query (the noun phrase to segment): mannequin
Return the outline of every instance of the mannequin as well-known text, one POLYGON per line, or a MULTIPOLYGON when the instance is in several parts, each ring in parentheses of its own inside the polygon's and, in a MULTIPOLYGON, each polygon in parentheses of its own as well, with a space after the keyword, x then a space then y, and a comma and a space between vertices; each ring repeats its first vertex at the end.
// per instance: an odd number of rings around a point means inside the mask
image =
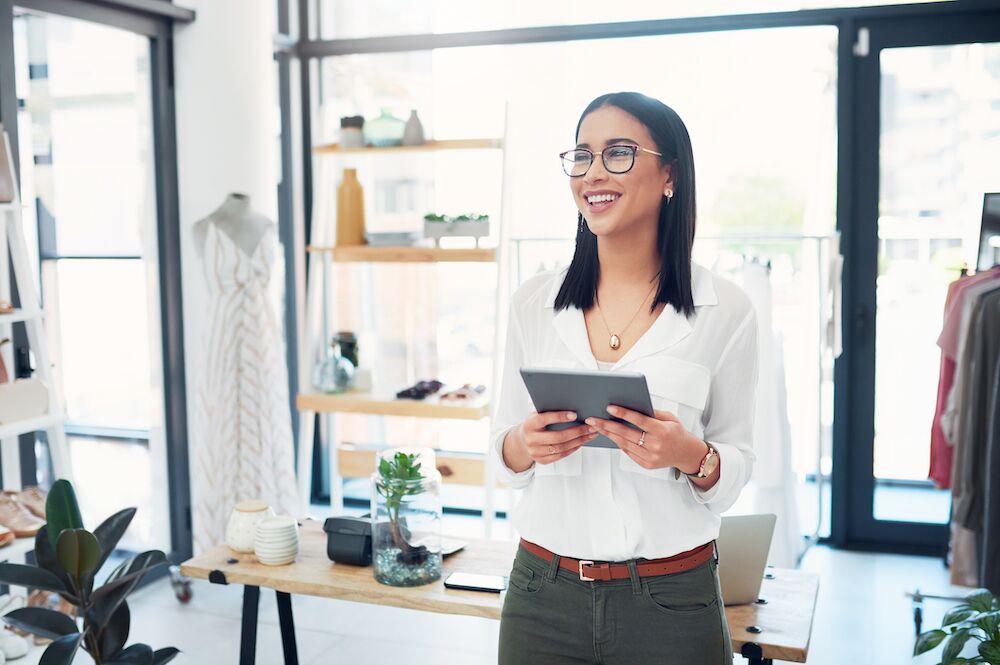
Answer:
POLYGON ((209 224, 213 224, 224 233, 247 255, 252 255, 265 234, 273 225, 271 220, 250 209, 250 196, 240 193, 230 193, 220 207, 203 219, 195 223, 193 230, 195 245, 199 258, 204 258, 204 250, 209 224))
POLYGON ((199 318, 203 342, 197 348, 198 357, 193 404, 192 469, 193 526, 196 551, 202 551, 222 542, 228 517, 236 503, 246 500, 263 500, 279 514, 296 514, 299 509, 296 485, 283 326, 273 287, 280 284, 275 266, 281 254, 274 223, 251 209, 247 194, 230 194, 220 207, 192 227, 195 245, 202 264, 207 299, 204 315, 199 318))

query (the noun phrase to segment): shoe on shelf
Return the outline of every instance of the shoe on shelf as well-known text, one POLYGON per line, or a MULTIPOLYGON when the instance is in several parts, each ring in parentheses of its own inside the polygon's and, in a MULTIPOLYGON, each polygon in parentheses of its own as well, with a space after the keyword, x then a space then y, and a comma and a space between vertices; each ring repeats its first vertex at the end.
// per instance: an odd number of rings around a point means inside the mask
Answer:
POLYGON ((25 638, 15 634, 9 630, 4 630, 0 632, 0 652, 8 661, 17 659, 25 656, 28 652, 30 647, 28 642, 25 638))
POLYGON ((34 515, 42 520, 46 519, 45 511, 46 507, 47 492, 36 486, 30 486, 18 491, 5 491, 4 493, 12 496, 15 500, 26 508, 34 515))
POLYGON ((34 537, 43 525, 45 521, 32 514, 26 507, 9 494, 0 494, 0 525, 12 530, 16 537, 34 537))

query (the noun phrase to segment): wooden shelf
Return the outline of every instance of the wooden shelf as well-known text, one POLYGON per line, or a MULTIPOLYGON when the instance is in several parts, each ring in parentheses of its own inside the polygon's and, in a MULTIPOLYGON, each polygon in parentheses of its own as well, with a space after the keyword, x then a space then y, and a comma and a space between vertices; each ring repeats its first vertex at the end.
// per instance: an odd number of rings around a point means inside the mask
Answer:
MULTIPOLYGON (((444 482, 454 484, 482 486, 485 481, 486 456, 482 454, 435 451, 436 466, 444 482)), ((376 449, 347 445, 342 445, 337 448, 339 472, 343 478, 368 478, 375 469, 376 449)))
POLYGON ((15 309, 14 312, 8 313, 0 313, 0 324, 9 324, 31 320, 41 319, 43 316, 43 311, 37 309, 33 310, 15 309))
POLYGON ((334 262, 421 263, 464 262, 496 262, 496 248, 448 248, 409 246, 385 247, 363 245, 359 246, 324 247, 310 246, 306 249, 310 252, 332 252, 334 262))
POLYGON ((297 407, 299 411, 313 411, 319 413, 357 413, 373 415, 402 416, 445 419, 478 420, 489 416, 489 399, 481 398, 464 402, 459 400, 449 400, 442 402, 438 396, 430 396, 422 400, 398 399, 391 395, 385 396, 360 391, 340 394, 309 393, 297 395, 297 407))
POLYGON ((314 146, 313 152, 319 154, 370 154, 416 152, 427 152, 449 150, 471 150, 500 149, 503 144, 501 139, 454 139, 450 140, 432 140, 420 145, 410 146, 375 147, 345 148, 336 143, 314 146))

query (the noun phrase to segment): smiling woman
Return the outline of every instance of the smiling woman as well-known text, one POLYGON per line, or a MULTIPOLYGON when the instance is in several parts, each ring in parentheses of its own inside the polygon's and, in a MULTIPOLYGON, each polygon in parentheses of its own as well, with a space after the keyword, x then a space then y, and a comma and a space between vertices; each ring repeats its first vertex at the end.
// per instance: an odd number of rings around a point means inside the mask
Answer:
POLYGON ((757 374, 757 322, 748 298, 738 287, 690 261, 695 224, 695 177, 690 137, 678 114, 661 102, 635 92, 601 95, 586 108, 577 125, 577 147, 560 154, 578 212, 576 247, 570 267, 528 279, 512 297, 500 403, 493 424, 491 451, 501 480, 525 491, 511 518, 522 537, 501 619, 499 663, 662 663, 718 665, 733 660, 713 550, 722 512, 733 505, 750 476, 753 459, 751 435, 757 374), (535 413, 518 371, 525 366, 640 372, 645 375, 654 407, 653 418, 611 404, 608 418, 588 418, 585 424, 556 431, 548 427, 577 417, 562 411, 535 413), (618 448, 588 447, 599 433, 611 440, 618 448), (525 570, 541 581, 530 587, 517 581, 525 570))

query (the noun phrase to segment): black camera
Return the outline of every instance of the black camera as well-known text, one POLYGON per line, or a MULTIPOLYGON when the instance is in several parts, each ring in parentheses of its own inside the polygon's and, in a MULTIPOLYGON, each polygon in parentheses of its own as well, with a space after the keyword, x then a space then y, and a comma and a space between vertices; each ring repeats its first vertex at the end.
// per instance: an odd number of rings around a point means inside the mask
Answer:
POLYGON ((323 528, 327 536, 327 553, 329 559, 336 562, 360 566, 369 566, 372 561, 372 533, 370 517, 332 517, 325 520, 323 528))

